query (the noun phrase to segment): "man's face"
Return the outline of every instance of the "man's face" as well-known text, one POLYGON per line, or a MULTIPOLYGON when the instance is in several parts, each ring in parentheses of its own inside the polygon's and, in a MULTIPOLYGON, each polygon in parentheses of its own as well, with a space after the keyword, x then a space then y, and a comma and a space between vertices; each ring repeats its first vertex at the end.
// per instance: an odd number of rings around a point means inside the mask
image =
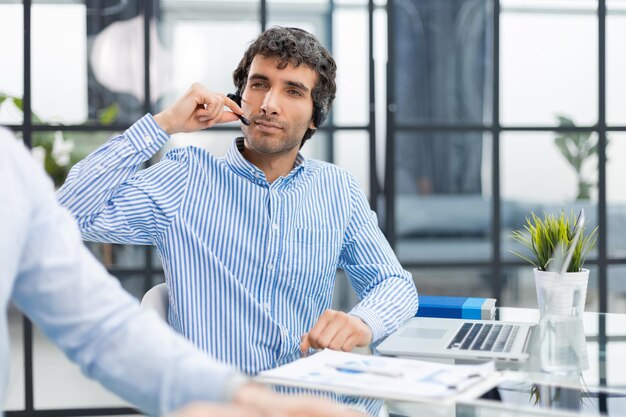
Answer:
POLYGON ((299 147, 307 128, 315 128, 312 120, 313 106, 312 91, 316 83, 317 76, 314 70, 304 64, 296 67, 290 64, 283 69, 277 69, 278 60, 274 58, 267 58, 261 55, 256 55, 251 64, 246 85, 242 98, 242 109, 251 122, 249 126, 242 125, 246 146, 260 153, 271 154, 279 154, 288 152, 299 147))

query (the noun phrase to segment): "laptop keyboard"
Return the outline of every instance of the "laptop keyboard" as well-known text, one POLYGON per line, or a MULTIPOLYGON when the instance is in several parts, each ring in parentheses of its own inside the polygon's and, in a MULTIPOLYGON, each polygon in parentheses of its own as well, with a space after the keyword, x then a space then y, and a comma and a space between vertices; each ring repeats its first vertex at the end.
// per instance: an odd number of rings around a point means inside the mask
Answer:
POLYGON ((482 351, 503 352, 510 352, 517 336, 519 332, 520 326, 516 325, 502 324, 468 323, 463 324, 447 348, 452 349, 482 351))

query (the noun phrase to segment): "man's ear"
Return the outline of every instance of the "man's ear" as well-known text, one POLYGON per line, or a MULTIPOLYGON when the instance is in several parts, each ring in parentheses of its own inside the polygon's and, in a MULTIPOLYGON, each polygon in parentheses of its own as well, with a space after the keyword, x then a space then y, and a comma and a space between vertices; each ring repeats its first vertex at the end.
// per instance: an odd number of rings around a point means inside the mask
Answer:
POLYGON ((311 119, 309 126, 309 129, 316 130, 317 128, 317 127, 314 122, 314 119, 311 119))

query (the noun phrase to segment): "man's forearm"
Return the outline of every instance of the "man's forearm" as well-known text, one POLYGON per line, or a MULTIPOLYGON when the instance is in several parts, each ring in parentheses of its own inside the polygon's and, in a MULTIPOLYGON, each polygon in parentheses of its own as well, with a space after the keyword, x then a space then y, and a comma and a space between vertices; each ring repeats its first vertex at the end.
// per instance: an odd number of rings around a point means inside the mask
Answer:
POLYGON ((405 277, 390 277, 374 287, 361 302, 352 309, 349 314, 354 315, 362 319, 370 328, 373 334, 372 342, 375 342, 381 338, 386 336, 394 331, 406 320, 416 314, 418 306, 418 302, 417 291, 413 282, 405 277))
POLYGON ((110 140, 73 167, 62 187, 58 190, 57 195, 59 202, 69 210, 80 222, 80 218, 91 215, 97 212, 115 192, 117 187, 135 174, 142 164, 157 152, 168 138, 166 133, 162 131, 148 114, 142 118, 121 135, 110 140))

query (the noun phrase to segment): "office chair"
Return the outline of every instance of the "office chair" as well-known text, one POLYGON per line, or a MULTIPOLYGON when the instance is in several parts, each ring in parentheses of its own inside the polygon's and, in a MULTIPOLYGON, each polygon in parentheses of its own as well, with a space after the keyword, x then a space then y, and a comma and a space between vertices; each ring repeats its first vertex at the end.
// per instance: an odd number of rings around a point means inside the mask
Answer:
POLYGON ((141 307, 147 309, 151 309, 155 311, 160 318, 167 322, 168 304, 168 294, 167 287, 165 283, 161 283, 153 287, 147 292, 146 292, 141 301, 141 307))
MULTIPOLYGON (((166 283, 162 283, 153 287, 147 292, 146 292, 141 301, 141 307, 147 309, 153 309, 163 320, 167 322, 168 302, 168 295, 166 283)), ((383 405, 380 410, 377 417, 386 417, 390 416, 387 409, 386 405, 383 405)))

